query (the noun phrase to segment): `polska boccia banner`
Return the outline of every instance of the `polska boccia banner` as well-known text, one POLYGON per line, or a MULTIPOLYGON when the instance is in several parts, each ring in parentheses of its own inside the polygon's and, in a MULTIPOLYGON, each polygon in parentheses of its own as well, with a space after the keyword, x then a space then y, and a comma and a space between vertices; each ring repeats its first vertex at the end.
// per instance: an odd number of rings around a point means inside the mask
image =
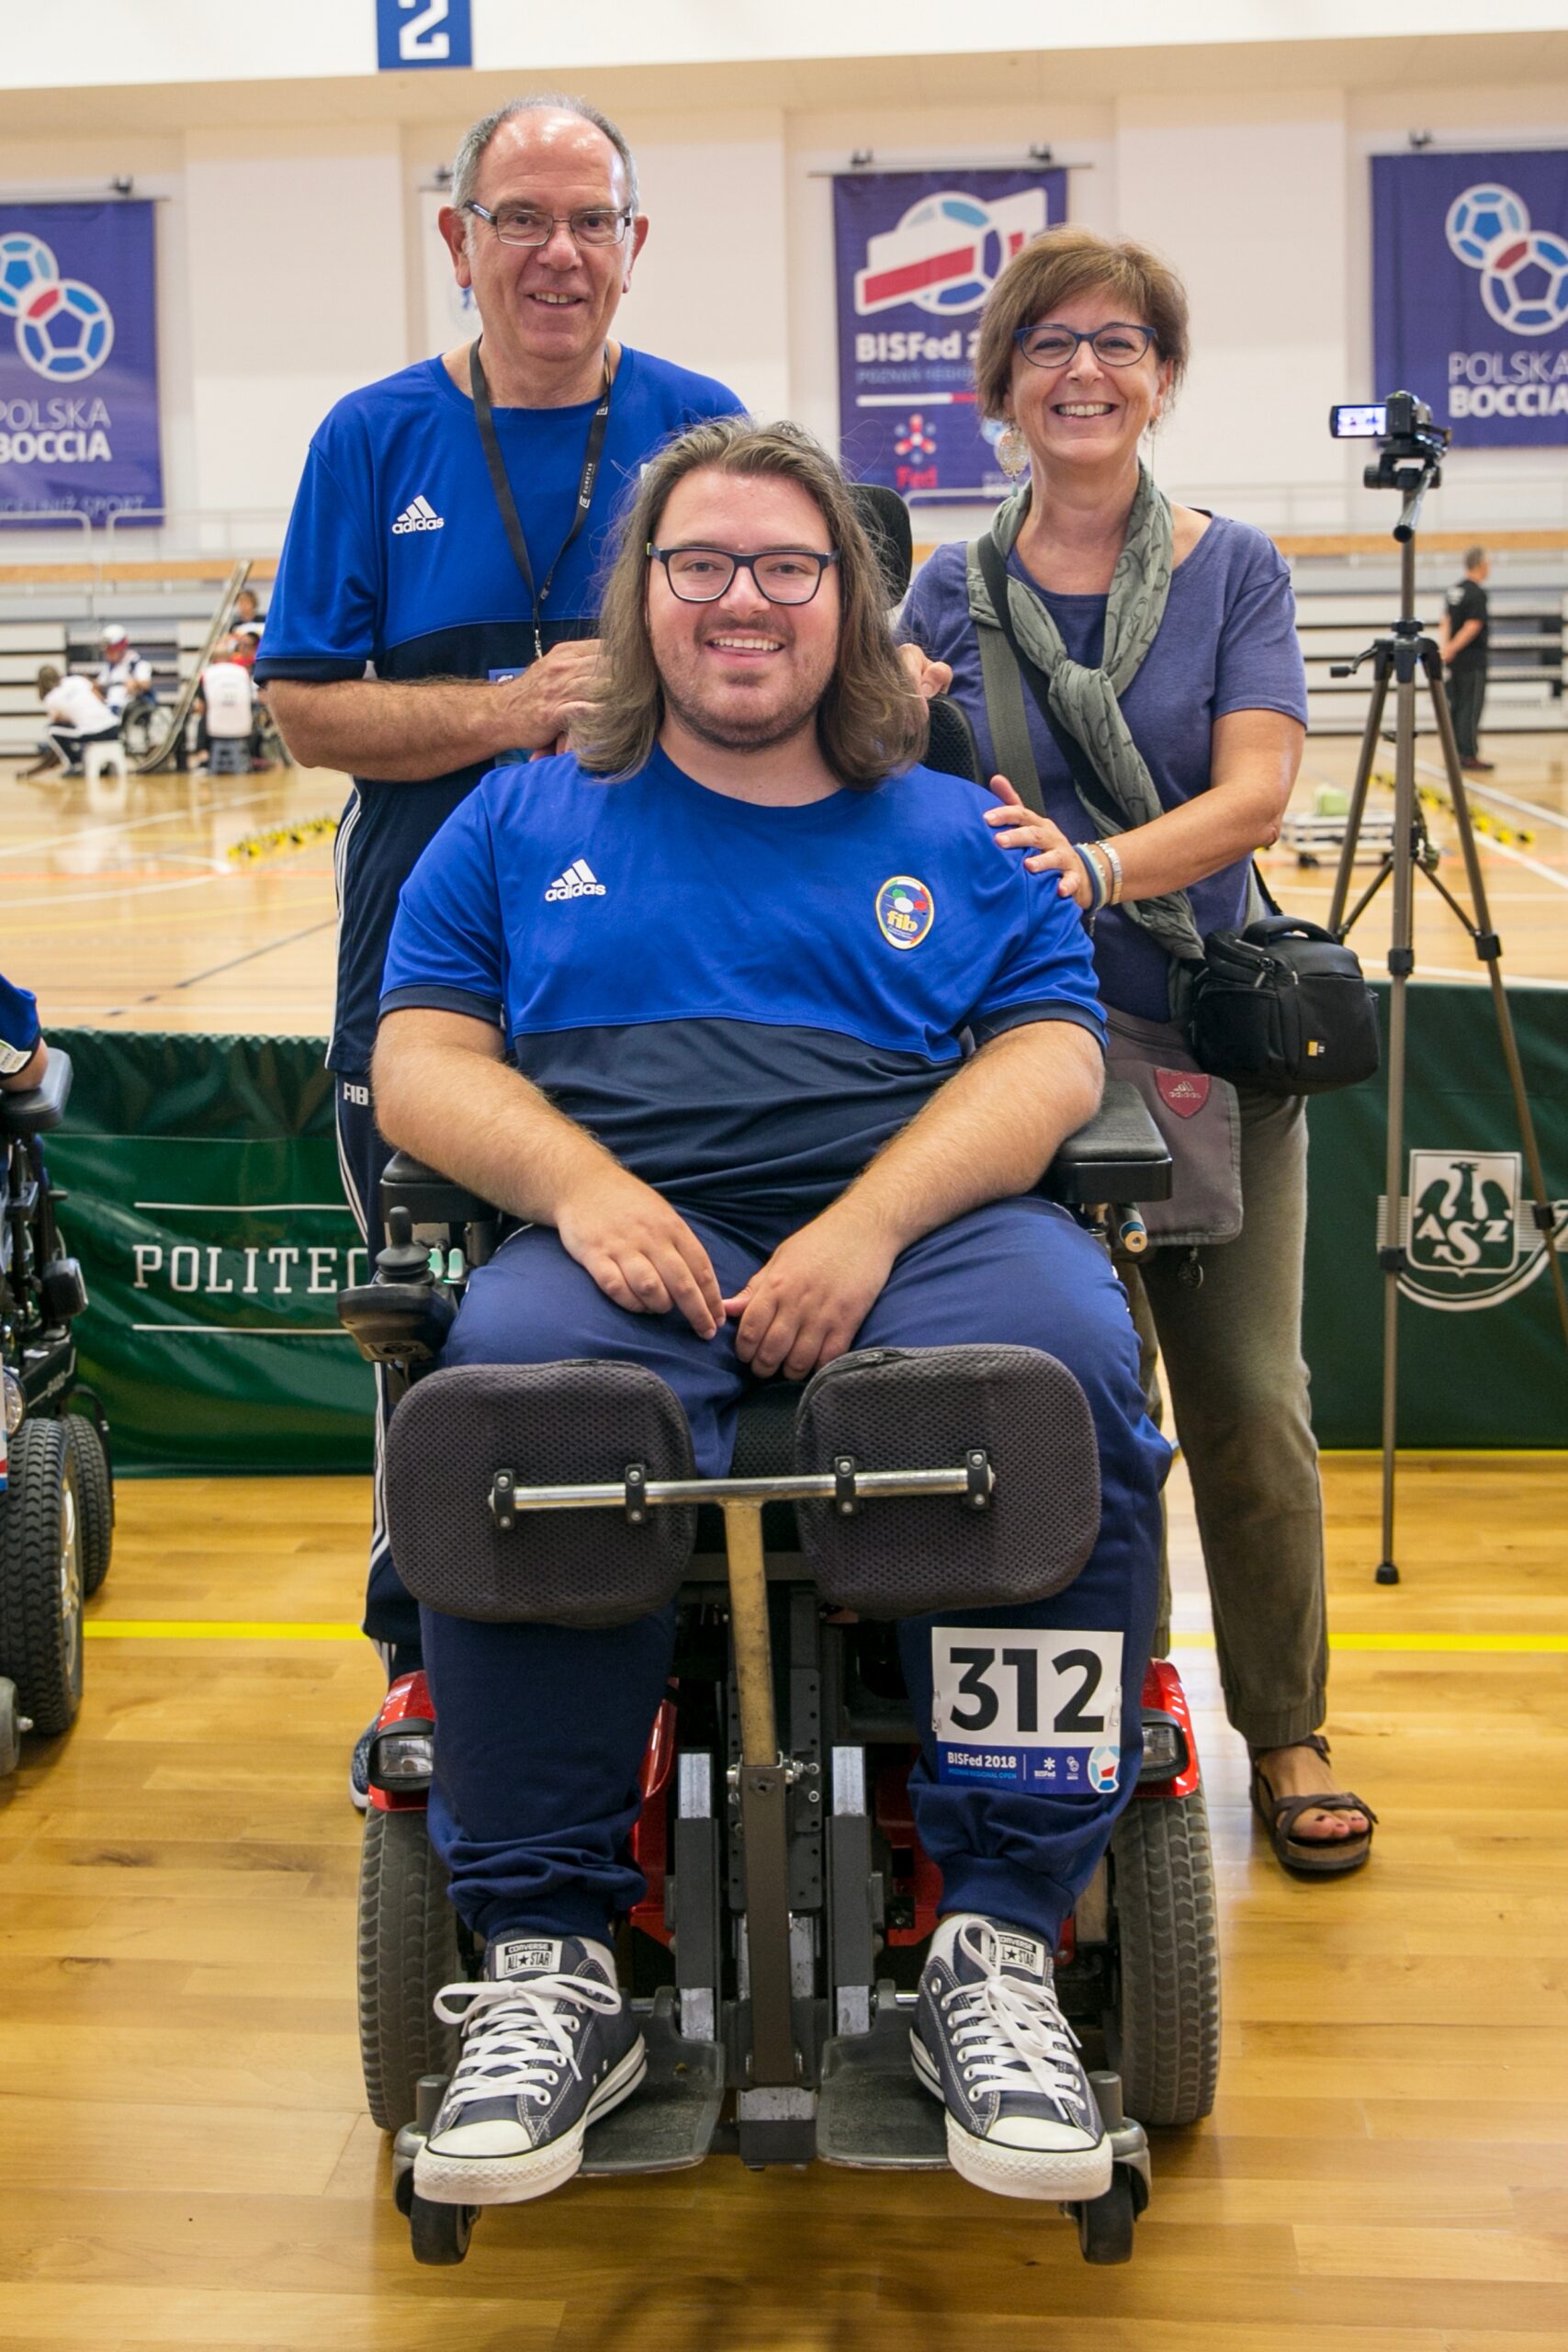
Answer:
POLYGON ((972 379, 978 313, 1001 268, 1026 243, 1066 217, 1066 172, 1061 169, 835 175, 834 191, 841 458, 852 479, 884 484, 916 501, 999 495, 1011 486, 996 460, 997 426, 979 424, 972 379))
POLYGON ((1455 447, 1568 445, 1568 149, 1380 157, 1372 159, 1376 396, 1404 389, 1429 401, 1438 422, 1452 426, 1455 447))
POLYGON ((100 525, 110 514, 161 506, 163 498, 159 426, 152 203, 141 200, 0 206, 0 524, 46 528, 56 513, 81 513, 100 525))

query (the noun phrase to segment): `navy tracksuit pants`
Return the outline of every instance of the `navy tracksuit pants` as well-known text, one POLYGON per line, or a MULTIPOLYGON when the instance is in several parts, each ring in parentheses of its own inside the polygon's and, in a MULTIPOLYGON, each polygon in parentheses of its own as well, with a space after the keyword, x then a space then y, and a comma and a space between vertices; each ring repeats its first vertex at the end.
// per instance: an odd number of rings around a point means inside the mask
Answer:
MULTIPOLYGON (((862 1347, 988 1342, 1035 1345, 1065 1362, 1086 1390, 1098 1435, 1103 1502, 1100 1534, 1085 1570, 1063 1594, 1035 1606, 908 1619, 898 1627, 903 1669, 923 1745, 909 1783, 919 1836, 944 1875, 944 1907, 985 1912, 1054 1939, 1095 1870, 1136 1777, 1141 1748, 1140 1693, 1155 1619, 1160 1532, 1158 1497, 1170 1453, 1145 1413, 1136 1340, 1124 1295, 1102 1250, 1060 1208, 1033 1196, 994 1203, 931 1233, 903 1253, 856 1338, 862 1347), (1123 1646, 1119 1785, 1101 1793, 941 1781, 932 1736, 932 1628, 946 1624, 1121 1632, 1123 1646)), ((437 1768, 429 1821, 459 1913, 484 1939, 521 1932, 599 1936, 641 1895, 643 1882, 625 1850, 637 1808, 637 1770, 671 1665, 674 1607, 626 1627, 598 1631, 469 1622, 423 1609, 424 1652, 438 1715, 437 1768)), ((731 1462, 737 1407, 750 1376, 734 1353, 732 1324, 705 1343, 678 1314, 637 1317, 608 1301, 548 1227, 520 1231, 472 1279, 443 1361, 448 1365, 599 1358, 640 1361, 666 1381, 687 1411, 698 1473, 721 1476, 731 1462)), ((690 1216, 726 1295, 735 1295, 784 1236, 750 1234, 748 1245, 701 1216, 690 1216)))

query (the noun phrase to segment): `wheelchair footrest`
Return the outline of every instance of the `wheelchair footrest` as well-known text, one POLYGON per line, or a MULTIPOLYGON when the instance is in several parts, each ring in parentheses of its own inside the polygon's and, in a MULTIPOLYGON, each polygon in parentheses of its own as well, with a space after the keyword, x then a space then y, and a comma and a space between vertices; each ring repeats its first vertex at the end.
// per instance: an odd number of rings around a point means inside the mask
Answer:
POLYGON ((583 2175, 651 2172, 689 2167, 703 2162, 713 2140, 725 2095, 725 2059, 720 2045, 682 2038, 675 2027, 672 1996, 667 1988, 657 1996, 651 2010, 637 2012, 648 2052, 648 2075, 635 2094, 588 2131, 583 2141, 583 2175))
POLYGON ((909 2048, 914 2006, 897 2003, 885 1987, 869 2033, 833 2038, 824 2051, 818 2117, 818 2154, 825 2162, 855 2168, 945 2169, 947 2165, 945 2109, 914 2076, 909 2048))

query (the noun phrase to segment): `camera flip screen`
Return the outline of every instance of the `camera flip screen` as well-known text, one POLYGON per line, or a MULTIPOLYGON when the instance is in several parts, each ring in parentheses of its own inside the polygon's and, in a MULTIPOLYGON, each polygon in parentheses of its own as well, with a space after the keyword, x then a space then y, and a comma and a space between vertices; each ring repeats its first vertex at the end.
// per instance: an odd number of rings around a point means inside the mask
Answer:
POLYGON ((1387 434, 1387 402, 1333 405, 1330 411, 1330 431, 1335 437, 1378 438, 1387 434))

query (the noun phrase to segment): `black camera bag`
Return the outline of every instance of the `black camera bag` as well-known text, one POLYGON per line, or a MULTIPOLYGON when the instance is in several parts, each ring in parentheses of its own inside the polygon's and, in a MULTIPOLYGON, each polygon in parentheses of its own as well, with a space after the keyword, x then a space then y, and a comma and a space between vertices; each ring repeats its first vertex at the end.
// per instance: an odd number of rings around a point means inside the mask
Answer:
POLYGON ((1191 1016, 1193 1053, 1201 1069, 1231 1081, 1282 1095, 1325 1092, 1360 1082, 1378 1072, 1381 1050, 1375 1001, 1364 979, 1357 956, 1331 933, 1308 921, 1277 912, 1239 929, 1219 929, 1206 936, 1204 963, 1194 974, 1191 1016))

